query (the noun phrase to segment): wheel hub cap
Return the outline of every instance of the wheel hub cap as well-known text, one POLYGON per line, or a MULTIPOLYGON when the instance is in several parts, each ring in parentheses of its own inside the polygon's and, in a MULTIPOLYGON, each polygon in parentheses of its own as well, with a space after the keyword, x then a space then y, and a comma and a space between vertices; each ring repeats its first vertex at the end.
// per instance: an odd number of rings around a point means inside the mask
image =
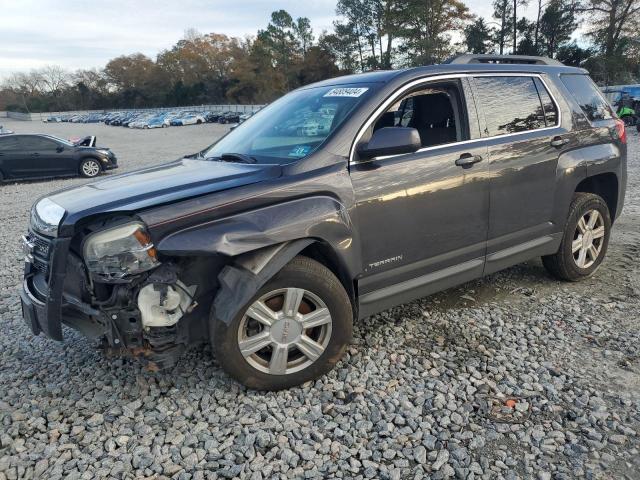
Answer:
POLYGON ((272 342, 287 345, 297 342, 303 331, 302 324, 294 318, 288 317, 284 317, 280 320, 275 322, 270 329, 270 333, 272 342))
POLYGON ((602 251, 605 235, 605 231, 604 220, 599 211, 594 209, 587 212, 580 218, 576 227, 572 244, 572 251, 575 263, 580 268, 586 269, 592 266, 600 256, 602 251))
POLYGON ((242 355, 251 366, 262 372, 274 375, 290 374, 304 369, 316 361, 324 352, 331 338, 332 319, 326 304, 316 295, 309 291, 297 288, 284 288, 267 293, 249 306, 239 325, 238 332, 238 347, 242 355))

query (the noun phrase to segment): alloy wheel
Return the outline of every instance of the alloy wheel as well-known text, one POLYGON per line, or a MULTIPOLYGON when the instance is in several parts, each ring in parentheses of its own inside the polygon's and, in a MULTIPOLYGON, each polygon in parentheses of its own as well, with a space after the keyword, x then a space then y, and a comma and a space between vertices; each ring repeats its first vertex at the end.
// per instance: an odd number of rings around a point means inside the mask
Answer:
POLYGON ((83 173, 88 177, 92 177, 96 176, 99 172, 100 171, 100 167, 98 163, 94 160, 90 160, 83 163, 82 168, 83 173))
POLYGON ((572 245, 572 252, 575 263, 580 268, 585 269, 591 267, 596 261, 600 255, 604 244, 605 232, 605 226, 603 217, 598 210, 594 209, 584 214, 579 220, 577 224, 572 245))
POLYGON ((307 290, 298 288, 286 288, 270 292, 262 296, 249 306, 239 325, 237 338, 239 350, 247 362, 259 371, 273 375, 284 375, 300 371, 310 366, 323 354, 331 338, 332 318, 327 306, 318 296, 307 290))

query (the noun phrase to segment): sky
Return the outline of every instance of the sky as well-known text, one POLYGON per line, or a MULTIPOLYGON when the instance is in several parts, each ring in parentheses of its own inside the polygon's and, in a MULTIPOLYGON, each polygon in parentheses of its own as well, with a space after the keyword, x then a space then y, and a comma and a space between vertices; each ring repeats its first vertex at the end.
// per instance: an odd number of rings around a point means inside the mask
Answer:
MULTIPOLYGON (((324 30, 330 30, 335 18, 335 0, 92 0, 0 0, 0 79, 16 71, 25 71, 55 64, 70 70, 103 67, 110 59, 120 55, 141 52, 153 58, 161 51, 170 47, 184 36, 185 30, 194 28, 203 33, 213 32, 242 37, 255 34, 258 29, 266 27, 272 10, 285 9, 295 18, 305 16, 309 18, 317 35, 324 30)), ((492 14, 491 0, 467 0, 471 12, 488 18, 492 14)), ((530 6, 524 14, 530 17, 534 16, 534 9, 530 6)))

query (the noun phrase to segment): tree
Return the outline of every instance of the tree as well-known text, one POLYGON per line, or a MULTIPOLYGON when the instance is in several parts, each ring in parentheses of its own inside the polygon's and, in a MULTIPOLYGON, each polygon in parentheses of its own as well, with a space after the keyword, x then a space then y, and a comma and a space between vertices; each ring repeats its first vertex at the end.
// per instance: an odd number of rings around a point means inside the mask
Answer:
POLYGON ((493 16, 499 23, 499 27, 495 32, 495 43, 497 44, 500 56, 504 54, 505 48, 513 34, 513 7, 512 0, 494 0, 494 11, 493 16))
POLYGON ((518 34, 519 40, 517 45, 516 54, 523 55, 539 55, 539 52, 535 42, 535 37, 536 23, 529 21, 524 17, 517 21, 516 29, 518 34))
POLYGON ((464 41, 467 51, 474 54, 485 54, 489 52, 491 48, 491 44, 493 33, 481 16, 464 28, 464 41))
POLYGON ((575 5, 564 0, 551 0, 545 9, 544 13, 541 18, 540 27, 541 42, 545 52, 549 57, 554 57, 559 47, 570 40, 572 34, 577 27, 577 23, 575 19, 575 5))
POLYGON ((149 105, 160 99, 165 90, 162 84, 166 77, 159 74, 158 67, 154 61, 140 53, 117 57, 108 62, 105 68, 105 75, 111 85, 120 92, 120 97, 122 104, 135 107, 149 105))
POLYGON ((309 19, 305 17, 302 17, 297 19, 293 27, 295 34, 296 39, 302 50, 302 54, 306 55, 309 48, 313 45, 314 39, 313 30, 312 32, 311 24, 309 19))
POLYGON ((582 67, 585 61, 590 58, 596 53, 593 47, 584 48, 580 46, 574 41, 573 42, 565 44, 558 48, 556 56, 557 59, 566 65, 578 67, 582 67))
POLYGON ((404 44, 399 48, 406 56, 406 65, 425 65, 443 61, 454 52, 449 32, 456 31, 461 31, 464 27, 465 22, 471 18, 467 6, 459 0, 405 0, 405 5, 403 9, 401 37, 404 44))
POLYGON ((295 24, 290 14, 284 10, 279 10, 272 13, 270 22, 265 30, 259 31, 258 38, 260 45, 268 56, 272 59, 272 68, 275 68, 281 72, 285 81, 285 88, 289 89, 292 83, 292 76, 295 76, 295 72, 292 72, 291 66, 297 59, 300 54, 301 47, 297 40, 295 32, 295 24))
POLYGON ((624 40, 638 35, 638 30, 640 26, 640 0, 586 0, 585 4, 580 8, 581 12, 587 15, 590 20, 588 32, 604 55, 608 57, 621 53, 624 46, 630 44, 624 40))
POLYGON ((334 33, 323 32, 319 39, 319 46, 324 50, 330 53, 336 61, 338 67, 341 72, 348 73, 353 73, 361 68, 361 63, 354 47, 355 41, 353 34, 353 30, 343 24, 334 23, 334 33))

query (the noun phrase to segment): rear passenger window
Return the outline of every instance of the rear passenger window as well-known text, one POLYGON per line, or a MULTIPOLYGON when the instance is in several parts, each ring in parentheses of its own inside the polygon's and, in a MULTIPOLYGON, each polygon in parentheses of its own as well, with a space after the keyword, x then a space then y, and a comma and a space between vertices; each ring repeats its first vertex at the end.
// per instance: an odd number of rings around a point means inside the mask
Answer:
POLYGON ((590 121, 608 119, 613 117, 611 109, 600 92, 598 88, 587 75, 577 74, 560 75, 563 83, 577 102, 584 113, 590 121))
POLYGON ((538 91, 543 107, 547 127, 555 126, 558 122, 558 112, 557 107, 553 101, 548 91, 541 80, 538 78, 533 78, 538 91))
POLYGON ((515 77, 502 76, 498 77, 475 77, 475 83, 479 99, 484 111, 489 136, 495 136, 538 129, 546 127, 545 115, 537 89, 532 77, 515 77))

